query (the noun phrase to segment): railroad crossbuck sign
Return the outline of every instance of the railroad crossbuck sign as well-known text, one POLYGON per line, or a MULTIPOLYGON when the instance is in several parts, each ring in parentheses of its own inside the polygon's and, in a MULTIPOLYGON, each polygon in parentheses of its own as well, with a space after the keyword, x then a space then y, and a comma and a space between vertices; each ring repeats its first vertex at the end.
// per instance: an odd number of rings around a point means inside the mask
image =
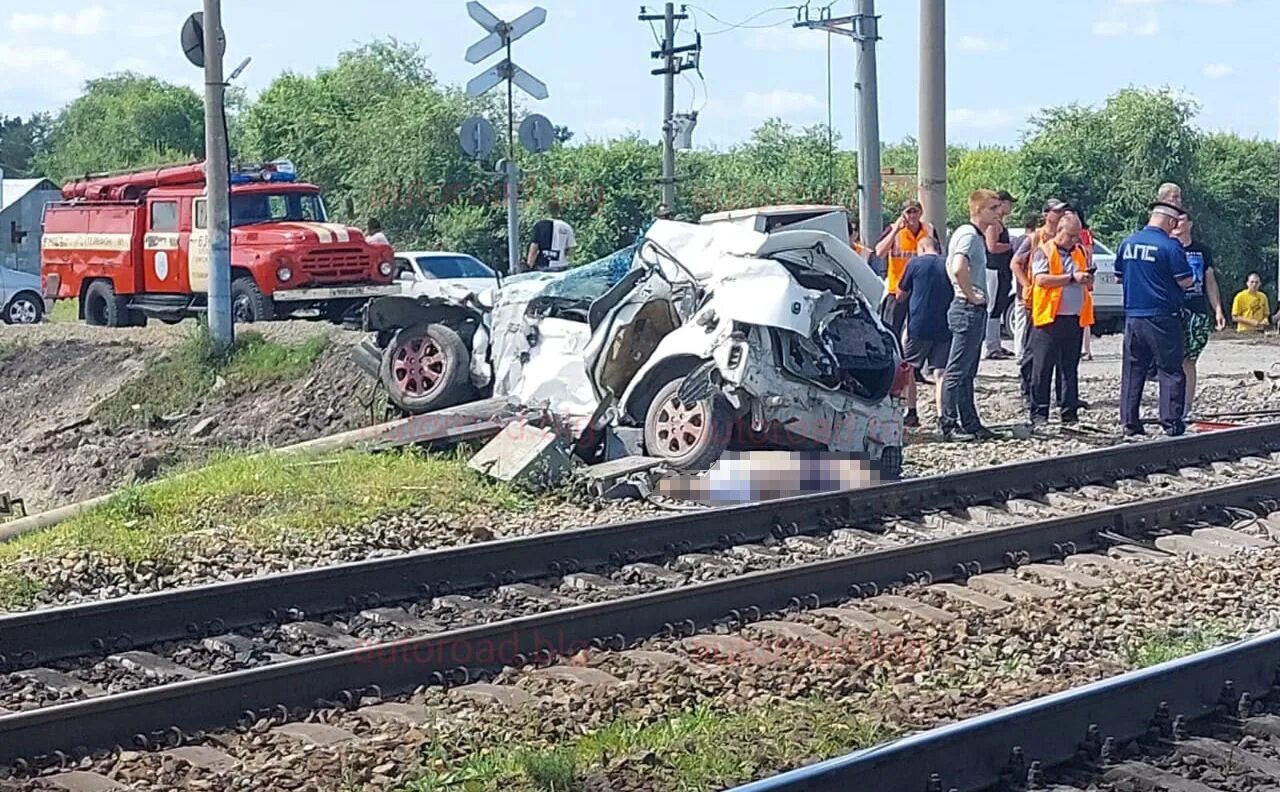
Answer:
POLYGON ((542 100, 547 98, 549 94, 545 84, 513 63, 510 57, 510 45, 544 23, 548 12, 543 8, 535 7, 510 23, 504 22, 481 4, 473 1, 467 4, 468 14, 490 34, 467 49, 466 58, 469 63, 476 64, 505 48, 509 56, 494 67, 471 80, 467 86, 467 94, 471 97, 480 97, 507 79, 535 99, 542 100))

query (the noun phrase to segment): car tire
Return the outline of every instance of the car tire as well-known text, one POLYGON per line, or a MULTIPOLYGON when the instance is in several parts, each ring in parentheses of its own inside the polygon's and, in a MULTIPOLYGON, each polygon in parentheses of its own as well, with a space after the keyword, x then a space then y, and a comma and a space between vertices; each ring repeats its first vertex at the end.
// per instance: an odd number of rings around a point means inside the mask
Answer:
POLYGON ((459 335, 453 329, 441 324, 427 324, 400 329, 382 351, 380 378, 391 402, 402 411, 412 414, 419 414, 447 408, 471 400, 475 392, 470 380, 470 353, 459 335))
POLYGON ((733 410, 721 395, 714 393, 690 406, 681 404, 677 395, 685 378, 680 377, 659 388, 646 411, 644 427, 644 443, 647 454, 661 459, 671 467, 680 470, 706 470, 718 461, 730 443, 733 427, 733 410))
POLYGON ((140 323, 128 306, 129 298, 116 295, 113 284, 107 280, 95 280, 86 288, 83 308, 85 323, 91 326, 101 326, 115 328, 130 326, 145 326, 145 316, 140 323))
POLYGON ((39 296, 29 292, 20 292, 11 299, 9 303, 4 309, 3 320, 6 324, 15 325, 26 325, 37 324, 41 321, 44 311, 43 301, 39 296))
POLYGON ((275 308, 274 301, 263 293, 251 276, 242 275, 233 279, 231 286, 232 317, 233 323, 269 322, 275 319, 275 308))
POLYGON ((878 470, 881 480, 886 482, 897 481, 901 479, 903 470, 903 455, 902 448, 897 446, 886 446, 882 451, 878 466, 878 470))

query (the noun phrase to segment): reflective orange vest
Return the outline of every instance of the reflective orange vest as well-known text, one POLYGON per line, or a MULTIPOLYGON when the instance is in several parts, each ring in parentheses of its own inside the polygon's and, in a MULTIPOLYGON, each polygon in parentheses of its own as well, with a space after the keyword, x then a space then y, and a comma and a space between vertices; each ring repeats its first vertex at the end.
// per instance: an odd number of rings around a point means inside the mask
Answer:
POLYGON ((899 283, 904 273, 908 262, 916 254, 919 242, 931 235, 931 230, 928 224, 922 222, 918 234, 913 234, 909 227, 904 226, 898 233, 896 242, 888 257, 887 272, 887 291, 892 294, 897 292, 899 283))
MULTIPOLYGON (((1034 272, 1031 276, 1033 284, 1032 312, 1033 326, 1040 327, 1051 324, 1055 321, 1061 303, 1063 287, 1043 287, 1036 283, 1034 272)), ((1051 238, 1039 248, 1048 258, 1050 275, 1064 275, 1063 262, 1057 245, 1051 238)), ((1079 317, 1080 326, 1088 328, 1094 324, 1094 316, 1092 294, 1088 288, 1084 288, 1084 295, 1079 317)), ((1077 269, 1083 272, 1088 271, 1088 259, 1083 248, 1078 245, 1071 251, 1071 257, 1077 269)))

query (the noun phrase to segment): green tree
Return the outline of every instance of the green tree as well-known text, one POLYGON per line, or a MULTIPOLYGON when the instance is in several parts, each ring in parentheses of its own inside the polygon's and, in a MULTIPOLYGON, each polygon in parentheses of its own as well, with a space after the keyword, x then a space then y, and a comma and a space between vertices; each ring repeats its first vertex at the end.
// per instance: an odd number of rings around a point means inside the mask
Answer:
POLYGON ((39 176, 36 160, 45 150, 51 120, 46 114, 34 114, 25 121, 19 117, 0 116, 0 166, 7 178, 27 178, 39 176))
POLYGON ((84 93, 58 113, 49 130, 47 150, 36 157, 36 169, 51 179, 58 180, 94 172, 187 161, 202 157, 204 148, 203 101, 192 89, 125 72, 88 82, 84 93))
POLYGON ((1196 104, 1167 90, 1125 89, 1110 97, 1101 109, 1073 105, 1047 109, 1033 119, 1021 153, 1022 186, 1031 206, 1055 195, 1084 208, 1091 226, 1099 237, 1113 241, 1135 230, 1146 219, 1146 209, 1160 183, 1173 180, 1188 190, 1196 165, 1199 136, 1190 123, 1196 112, 1196 104))
MULTIPOLYGON (((1019 155, 1017 151, 1003 148, 991 147, 965 151, 949 169, 947 189, 947 216, 949 225, 953 228, 969 219, 968 195, 977 189, 1008 190, 1021 200, 1015 191, 1019 182, 1019 155)), ((1017 213, 1009 222, 1016 222, 1017 213)))
POLYGON ((1212 247, 1215 253, 1215 264, 1224 299, 1229 300, 1232 293, 1243 287, 1248 272, 1259 270, 1265 282, 1274 283, 1274 263, 1277 259, 1277 224, 1276 197, 1280 181, 1280 152, 1274 142, 1243 139, 1235 135, 1218 133, 1205 136, 1200 144, 1195 177, 1186 197, 1192 215, 1196 222, 1194 234, 1212 247))

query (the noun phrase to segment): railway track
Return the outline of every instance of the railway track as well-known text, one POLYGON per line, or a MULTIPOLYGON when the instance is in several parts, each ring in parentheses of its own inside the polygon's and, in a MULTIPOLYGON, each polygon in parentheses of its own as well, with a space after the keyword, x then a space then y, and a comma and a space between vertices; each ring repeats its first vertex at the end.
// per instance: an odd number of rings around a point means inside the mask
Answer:
POLYGON ((1043 792, 1081 792, 1097 788, 1169 792, 1241 792, 1276 788, 1280 773, 1280 631, 1271 633, 1040 699, 737 788, 736 792, 814 792, 856 789, 934 792, 985 792, 989 790, 1039 790, 1043 792))
POLYGON ((317 706, 353 707, 428 683, 488 691, 481 674, 505 665, 548 664, 587 645, 620 649, 656 633, 698 641, 700 628, 719 623, 759 623, 770 612, 809 609, 882 595, 903 582, 962 582, 971 593, 1010 591, 992 572, 1117 547, 1136 555, 1153 552, 1129 542, 1158 539, 1168 549, 1226 541, 1220 531, 1246 510, 1280 495, 1280 427, 1269 425, 874 488, 571 532, 0 618, 0 642, 12 672, 0 690, 0 738, 0 759, 21 776, 67 766, 96 748, 171 749, 204 741, 198 730, 252 724, 266 716, 284 723, 317 706))

